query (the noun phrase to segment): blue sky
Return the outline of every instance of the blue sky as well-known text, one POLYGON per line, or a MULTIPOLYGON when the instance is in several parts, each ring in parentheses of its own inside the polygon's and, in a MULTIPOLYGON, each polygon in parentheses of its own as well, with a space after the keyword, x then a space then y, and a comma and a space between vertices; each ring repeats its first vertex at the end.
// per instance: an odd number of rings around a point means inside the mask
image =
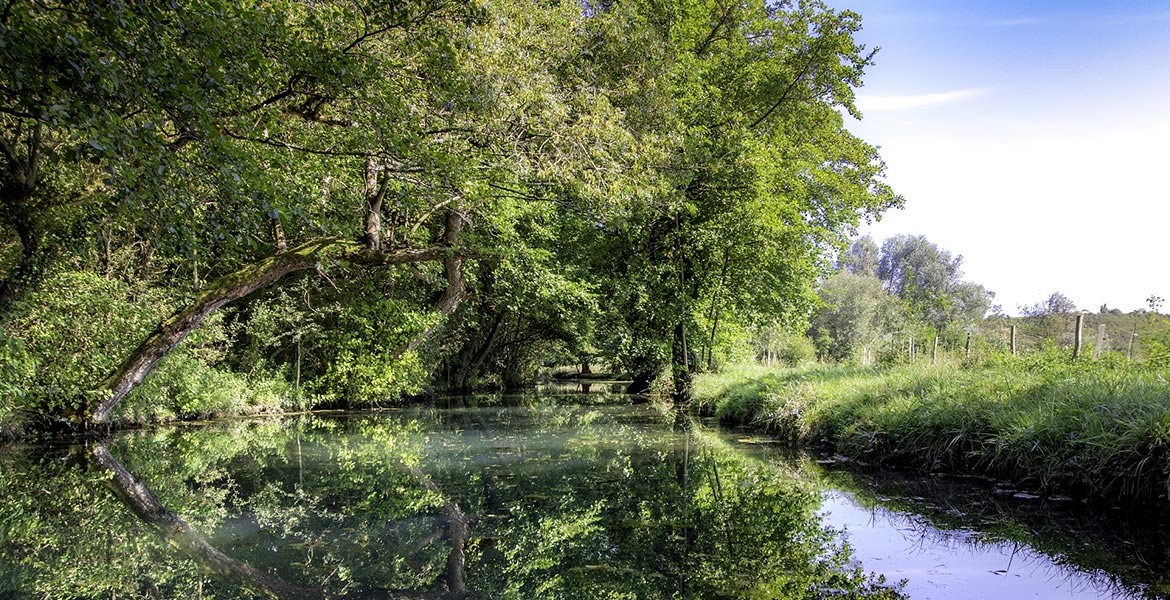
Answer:
POLYGON ((883 151, 890 182, 906 199, 906 207, 861 230, 880 239, 900 233, 921 234, 953 253, 963 255, 966 278, 997 292, 997 301, 1009 315, 1060 290, 1083 309, 1095 311, 1103 304, 1126 310, 1142 308, 1151 293, 1170 299, 1170 2, 968 2, 912 0, 830 0, 834 8, 854 10, 863 16, 862 43, 881 48, 857 98, 864 119, 847 123, 851 130, 883 151))

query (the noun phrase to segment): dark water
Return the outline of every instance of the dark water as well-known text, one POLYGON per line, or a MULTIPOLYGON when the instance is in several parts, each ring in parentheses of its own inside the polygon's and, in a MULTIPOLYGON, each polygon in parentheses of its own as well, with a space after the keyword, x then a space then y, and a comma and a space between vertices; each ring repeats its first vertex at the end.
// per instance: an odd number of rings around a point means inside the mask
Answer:
MULTIPOLYGON (((103 442, 0 449, 0 598, 220 598, 253 597, 444 598, 896 598, 899 593, 868 572, 909 579, 905 590, 914 598, 991 597, 1005 598, 1160 597, 1158 551, 1135 550, 1116 540, 1101 542, 1062 530, 1064 547, 1023 517, 992 505, 1004 499, 987 486, 942 494, 942 505, 921 489, 898 490, 907 481, 824 467, 811 457, 783 452, 760 440, 699 427, 616 394, 468 398, 424 409, 235 422, 124 433, 103 442)), ((1063 509, 1074 524, 1090 518, 1063 509)))

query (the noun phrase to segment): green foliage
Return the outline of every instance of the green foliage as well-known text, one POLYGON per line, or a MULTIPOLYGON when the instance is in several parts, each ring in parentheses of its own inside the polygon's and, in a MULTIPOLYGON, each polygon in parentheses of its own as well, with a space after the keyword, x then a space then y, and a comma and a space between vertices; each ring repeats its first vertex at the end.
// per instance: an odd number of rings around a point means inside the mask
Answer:
POLYGON ((308 399, 299 395, 292 385, 279 374, 270 372, 258 367, 248 374, 242 375, 223 368, 213 367, 190 352, 178 350, 164 359, 146 381, 128 397, 126 402, 119 406, 116 418, 125 422, 142 423, 197 419, 220 418, 231 415, 240 415, 297 410, 306 406, 308 399))
POLYGON ((990 295, 982 286, 961 280, 962 256, 953 257, 948 251, 939 248, 922 236, 899 235, 888 239, 883 243, 876 273, 889 291, 905 301, 913 316, 940 330, 953 325, 960 325, 980 320, 990 307, 990 295))
POLYGON ((1147 343, 1145 347, 1145 364, 1149 369, 1161 370, 1170 369, 1170 345, 1158 340, 1154 340, 1147 343))
POLYGON ((90 386, 115 368, 124 357, 126 340, 142 339, 166 313, 171 300, 158 291, 147 288, 132 288, 124 283, 87 272, 65 271, 55 274, 13 308, 11 320, 5 324, 8 335, 24 348, 25 358, 24 377, 7 384, 13 396, 19 394, 22 407, 34 413, 61 416, 72 414, 80 406, 72 404, 90 386))
POLYGON ((784 366, 797 367, 816 359, 817 351, 813 341, 802 335, 784 330, 776 326, 758 328, 754 335, 755 355, 756 359, 769 364, 777 363, 784 366))
POLYGON ((820 294, 822 305, 816 312, 811 322, 810 331, 818 342, 817 352, 821 357, 841 362, 851 360, 864 364, 873 362, 873 356, 888 343, 888 339, 897 327, 898 312, 901 307, 894 297, 884 290, 881 282, 876 276, 843 271, 832 275, 822 283, 820 294))
MULTIPOLYGON (((456 372, 458 379, 520 384, 550 359, 594 358, 649 378, 672 362, 675 388, 685 393, 687 373, 720 350, 732 355, 741 348, 719 332, 718 323, 774 322, 798 327, 814 303, 813 282, 826 263, 825 250, 861 221, 901 201, 884 182, 878 151, 846 131, 840 111, 856 114, 853 95, 873 57, 856 39, 860 16, 816 2, 776 6, 758 0, 729 8, 713 1, 669 5, 637 0, 595 11, 570 0, 533 7, 510 0, 474 4, 439 0, 279 3, 197 0, 177 11, 151 3, 87 4, 67 11, 37 4, 8 14, 0 25, 0 85, 2 234, 12 266, 0 284, 0 310, 10 310, 39 370, 63 352, 62 377, 39 378, 35 412, 68 414, 67 402, 105 376, 165 312, 216 278, 272 257, 280 247, 322 237, 390 249, 443 245, 452 250, 429 265, 390 266, 375 276, 344 262, 319 265, 330 286, 304 284, 291 296, 261 291, 183 348, 150 393, 170 396, 154 410, 143 403, 126 411, 136 419, 205 415, 270 403, 245 391, 260 381, 283 377, 336 404, 394 401, 456 372), (102 349, 49 347, 64 322, 24 335, 41 318, 63 320, 28 303, 8 306, 15 284, 43 265, 138 283, 111 291, 111 298, 133 297, 140 307, 111 307, 103 335, 102 349), (462 278, 462 314, 435 316, 436 299, 462 278), (229 367, 237 374, 204 372, 199 365, 229 367), (370 229, 354 228, 359 212, 370 229)), ((792 346, 786 360, 800 360, 808 348, 792 346)))
POLYGON ((21 431, 24 420, 29 416, 25 404, 28 387, 37 371, 36 359, 30 354, 21 339, 5 337, 0 331, 0 441, 14 437, 21 431))
MULTIPOLYGON (((144 338, 178 301, 167 290, 132 284, 82 271, 60 271, 33 290, 13 309, 14 319, 4 324, 8 337, 0 355, 0 400, 6 408, 4 420, 37 416, 64 417, 72 415, 79 407, 74 403, 89 389, 125 359, 126 341, 144 338)), ((159 365, 157 372, 127 399, 118 416, 135 423, 296 408, 295 395, 272 374, 259 372, 248 378, 222 368, 228 340, 222 317, 210 318, 159 365)))
POLYGON ((347 305, 340 310, 334 323, 324 333, 317 350, 329 359, 321 376, 311 383, 314 390, 326 402, 344 406, 388 403, 420 392, 427 373, 419 361, 417 353, 406 349, 406 345, 421 332, 438 324, 438 315, 414 310, 411 305, 401 300, 379 297, 379 291, 367 285, 360 293, 365 296, 364 301, 347 305))
POLYGON ((838 271, 822 281, 820 293, 821 306, 813 313, 809 334, 817 343, 819 356, 832 361, 890 365, 912 362, 909 341, 914 339, 919 355, 933 355, 933 341, 938 336, 942 350, 962 348, 966 359, 967 334, 979 333, 994 295, 977 284, 960 280, 962 257, 954 257, 922 236, 901 235, 886 240, 881 249, 868 237, 859 238, 838 259, 838 271), (929 344, 928 352, 921 352, 929 344))

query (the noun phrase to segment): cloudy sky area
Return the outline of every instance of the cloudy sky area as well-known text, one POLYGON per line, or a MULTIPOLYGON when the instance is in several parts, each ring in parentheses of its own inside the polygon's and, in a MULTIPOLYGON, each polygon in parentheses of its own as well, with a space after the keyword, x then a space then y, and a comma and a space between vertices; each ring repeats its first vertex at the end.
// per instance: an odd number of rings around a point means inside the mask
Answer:
POLYGON ((862 43, 881 48, 857 99, 864 120, 849 123, 850 130, 882 150, 890 182, 906 199, 905 209, 889 212, 880 222, 862 229, 879 240, 899 233, 920 234, 953 253, 963 255, 965 277, 997 292, 996 301, 1009 315, 1060 290, 1082 309, 1095 311, 1103 304, 1126 311, 1144 307, 1151 293, 1170 299, 1170 76, 1170 0, 1102 2, 1065 1, 831 0, 831 4, 863 15, 862 43))

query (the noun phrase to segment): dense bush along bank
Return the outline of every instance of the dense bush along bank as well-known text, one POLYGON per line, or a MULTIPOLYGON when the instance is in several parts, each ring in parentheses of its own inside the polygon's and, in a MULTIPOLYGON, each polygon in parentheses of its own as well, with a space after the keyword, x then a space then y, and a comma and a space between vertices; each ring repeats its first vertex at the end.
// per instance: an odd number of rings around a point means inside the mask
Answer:
POLYGON ((1004 359, 966 369, 953 366, 829 367, 770 369, 757 366, 741 366, 695 378, 695 396, 702 410, 715 414, 723 424, 752 426, 795 443, 825 445, 839 453, 866 462, 999 478, 1046 493, 1072 494, 1097 501, 1131 505, 1141 502, 1168 503, 1170 461, 1170 369, 1129 368, 1119 363, 1075 362, 1056 353, 1004 359))

